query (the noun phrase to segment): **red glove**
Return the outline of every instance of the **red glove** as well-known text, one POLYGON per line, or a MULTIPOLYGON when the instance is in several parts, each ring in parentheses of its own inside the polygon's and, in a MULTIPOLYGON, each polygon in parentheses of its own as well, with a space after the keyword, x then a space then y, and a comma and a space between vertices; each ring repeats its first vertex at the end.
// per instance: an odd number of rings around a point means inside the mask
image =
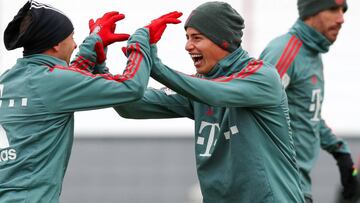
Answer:
POLYGON ((104 14, 103 17, 97 19, 95 23, 93 19, 90 19, 89 24, 90 33, 97 33, 100 37, 102 39, 102 43, 98 42, 97 41, 94 48, 97 55, 97 63, 99 64, 103 63, 106 59, 106 55, 104 49, 104 48, 113 43, 119 41, 124 41, 126 40, 131 36, 127 34, 115 34, 116 25, 115 23, 120 20, 124 19, 125 16, 123 14, 119 14, 118 12, 113 11, 104 14))
POLYGON ((163 33, 166 28, 167 24, 171 23, 172 24, 177 24, 181 22, 181 20, 177 19, 183 14, 180 12, 175 11, 164 15, 154 20, 152 20, 150 24, 146 26, 145 27, 149 29, 150 37, 150 44, 152 44, 157 43, 160 39, 163 33))
POLYGON ((90 33, 97 33, 100 37, 102 40, 104 48, 105 47, 115 42, 119 41, 123 41, 127 40, 130 36, 129 34, 116 34, 114 33, 116 26, 116 22, 125 18, 124 14, 119 14, 118 12, 112 11, 114 12, 109 12, 104 14, 103 17, 99 18, 94 22, 92 18, 89 22, 90 33))

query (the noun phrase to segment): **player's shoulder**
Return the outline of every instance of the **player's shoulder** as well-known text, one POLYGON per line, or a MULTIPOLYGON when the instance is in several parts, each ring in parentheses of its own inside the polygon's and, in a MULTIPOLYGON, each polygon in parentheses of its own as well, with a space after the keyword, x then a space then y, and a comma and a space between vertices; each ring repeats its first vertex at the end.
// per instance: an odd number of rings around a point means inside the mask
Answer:
POLYGON ((252 59, 242 71, 243 72, 248 73, 252 73, 259 72, 261 76, 262 75, 268 75, 266 76, 278 75, 276 68, 274 65, 264 60, 260 59, 252 59))
POLYGON ((298 38, 294 35, 289 33, 286 33, 286 34, 276 37, 269 42, 266 48, 268 49, 275 50, 279 50, 279 51, 283 49, 289 42, 298 38))

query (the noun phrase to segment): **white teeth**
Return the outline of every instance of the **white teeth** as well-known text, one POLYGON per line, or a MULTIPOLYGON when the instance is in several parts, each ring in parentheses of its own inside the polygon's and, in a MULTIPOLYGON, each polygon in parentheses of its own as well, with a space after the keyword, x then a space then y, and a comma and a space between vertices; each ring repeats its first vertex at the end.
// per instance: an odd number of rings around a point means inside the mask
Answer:
POLYGON ((197 57, 202 57, 202 55, 198 54, 190 54, 190 55, 192 58, 197 57))

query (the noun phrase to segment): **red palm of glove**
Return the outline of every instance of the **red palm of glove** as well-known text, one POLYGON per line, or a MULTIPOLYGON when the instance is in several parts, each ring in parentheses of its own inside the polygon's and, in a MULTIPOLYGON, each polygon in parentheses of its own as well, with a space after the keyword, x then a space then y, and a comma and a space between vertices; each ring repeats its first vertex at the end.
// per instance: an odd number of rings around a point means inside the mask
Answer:
POLYGON ((175 11, 164 15, 154 20, 152 20, 150 24, 146 26, 145 27, 149 29, 150 39, 150 44, 152 44, 157 43, 160 39, 163 33, 166 28, 167 24, 177 24, 181 22, 178 18, 183 15, 181 14, 183 13, 175 11))
POLYGON ((97 33, 100 37, 102 40, 104 48, 105 47, 115 42, 128 40, 127 39, 131 36, 128 34, 116 34, 114 33, 116 25, 116 22, 125 18, 124 14, 120 14, 117 12, 113 11, 104 14, 103 17, 99 18, 94 22, 92 18, 89 22, 90 33, 97 33))

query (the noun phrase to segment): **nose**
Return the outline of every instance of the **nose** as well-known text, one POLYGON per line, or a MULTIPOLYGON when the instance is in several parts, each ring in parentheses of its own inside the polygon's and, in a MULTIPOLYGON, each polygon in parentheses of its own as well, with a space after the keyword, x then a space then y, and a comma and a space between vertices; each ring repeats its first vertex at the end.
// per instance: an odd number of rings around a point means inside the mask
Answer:
POLYGON ((340 24, 343 24, 344 22, 344 13, 343 9, 340 9, 337 16, 336 22, 340 24))
POLYGON ((77 43, 75 41, 74 43, 74 49, 78 48, 77 47, 77 43))
POLYGON ((192 40, 188 39, 185 45, 185 50, 188 51, 192 51, 190 50, 194 49, 194 44, 190 41, 192 40))

